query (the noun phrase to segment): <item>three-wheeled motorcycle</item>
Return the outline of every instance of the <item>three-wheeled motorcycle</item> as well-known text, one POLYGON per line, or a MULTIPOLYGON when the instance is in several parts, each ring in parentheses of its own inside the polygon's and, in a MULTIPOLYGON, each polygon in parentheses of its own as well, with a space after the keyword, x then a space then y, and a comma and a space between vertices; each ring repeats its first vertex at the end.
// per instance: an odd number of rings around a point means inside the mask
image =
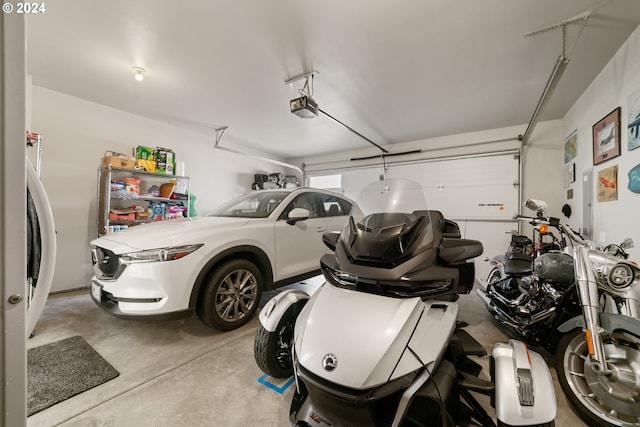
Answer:
POLYGON ((254 347, 256 362, 264 372, 273 377, 295 376, 295 390, 290 409, 290 421, 296 426, 447 426, 477 424, 494 427, 495 422, 473 394, 489 395, 499 426, 551 426, 556 415, 556 401, 550 373, 542 357, 517 340, 494 345, 491 352, 489 379, 480 378, 482 367, 469 356, 485 356, 485 348, 465 332, 463 323, 458 321, 457 295, 470 292, 474 282, 474 260, 483 250, 481 242, 462 238, 457 224, 444 218, 438 210, 413 209, 417 200, 424 199, 422 188, 416 183, 400 180, 385 180, 367 186, 358 200, 363 211, 371 213, 361 218, 351 217, 341 233, 325 233, 323 240, 334 253, 324 255, 320 262, 326 281, 313 295, 294 289, 281 292, 269 301, 262 310, 254 347))

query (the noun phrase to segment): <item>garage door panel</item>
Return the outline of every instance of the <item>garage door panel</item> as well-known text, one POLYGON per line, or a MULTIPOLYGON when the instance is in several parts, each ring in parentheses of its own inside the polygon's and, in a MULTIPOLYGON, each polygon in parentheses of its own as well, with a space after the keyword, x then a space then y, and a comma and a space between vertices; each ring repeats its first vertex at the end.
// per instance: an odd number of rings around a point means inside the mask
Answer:
POLYGON ((468 188, 425 189, 425 195, 429 208, 439 210, 446 216, 460 218, 485 219, 511 219, 518 210, 517 201, 517 195, 514 197, 508 193, 512 190, 507 187, 502 188, 498 187, 490 188, 479 188, 472 191, 468 188))
POLYGON ((518 175, 518 161, 512 154, 507 155, 492 156, 472 158, 443 160, 403 165, 394 165, 389 172, 395 177, 402 178, 421 177, 424 187, 453 186, 476 186, 513 185, 514 180, 518 175))
MULTIPOLYGON (((513 153, 473 158, 453 159, 387 166, 386 175, 388 179, 399 178, 417 182, 423 187, 429 209, 441 210, 444 215, 452 217, 510 219, 518 210, 518 186, 513 184, 518 180, 518 159, 514 157, 513 153)), ((373 181, 377 180, 383 172, 381 167, 356 169, 342 171, 342 183, 344 194, 356 201, 360 190, 373 181)))

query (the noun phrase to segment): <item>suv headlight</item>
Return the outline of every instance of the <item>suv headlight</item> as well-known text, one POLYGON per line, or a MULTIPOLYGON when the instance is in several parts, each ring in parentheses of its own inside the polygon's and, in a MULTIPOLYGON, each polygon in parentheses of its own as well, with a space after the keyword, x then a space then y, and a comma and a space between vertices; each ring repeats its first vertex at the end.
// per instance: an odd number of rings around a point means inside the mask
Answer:
POLYGON ((123 263, 152 262, 157 262, 177 260, 186 256, 203 246, 203 244, 194 244, 190 245, 186 245, 163 248, 147 250, 126 253, 119 255, 120 259, 123 263))

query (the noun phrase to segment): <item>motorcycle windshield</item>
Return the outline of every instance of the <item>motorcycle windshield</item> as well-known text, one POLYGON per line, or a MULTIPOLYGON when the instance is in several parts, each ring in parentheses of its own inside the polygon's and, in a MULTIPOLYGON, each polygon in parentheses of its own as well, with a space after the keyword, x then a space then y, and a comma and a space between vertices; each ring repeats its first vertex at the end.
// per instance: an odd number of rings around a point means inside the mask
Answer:
POLYGON ((418 183, 409 180, 401 179, 388 179, 375 181, 363 188, 357 198, 357 202, 364 214, 366 215, 374 213, 393 212, 399 212, 410 213, 416 210, 427 210, 427 204, 423 189, 418 183))
POLYGON ((387 179, 373 182, 365 187, 357 198, 357 202, 363 212, 363 216, 354 216, 346 227, 342 236, 344 242, 350 242, 350 249, 361 254, 365 258, 384 258, 394 264, 394 260, 388 258, 403 258, 411 252, 419 251, 423 248, 430 247, 433 243, 435 230, 437 235, 442 231, 443 225, 442 215, 438 212, 428 210, 424 191, 420 184, 409 180, 401 179, 387 179))

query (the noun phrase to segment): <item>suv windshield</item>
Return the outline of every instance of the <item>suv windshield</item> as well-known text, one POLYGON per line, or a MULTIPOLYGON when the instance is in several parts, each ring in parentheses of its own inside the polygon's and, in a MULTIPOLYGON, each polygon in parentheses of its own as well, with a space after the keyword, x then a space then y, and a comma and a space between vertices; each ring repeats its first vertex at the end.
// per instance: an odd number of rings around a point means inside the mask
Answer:
POLYGON ((246 218, 267 218, 290 192, 284 191, 262 191, 249 193, 234 199, 224 204, 205 216, 243 217, 246 218))

